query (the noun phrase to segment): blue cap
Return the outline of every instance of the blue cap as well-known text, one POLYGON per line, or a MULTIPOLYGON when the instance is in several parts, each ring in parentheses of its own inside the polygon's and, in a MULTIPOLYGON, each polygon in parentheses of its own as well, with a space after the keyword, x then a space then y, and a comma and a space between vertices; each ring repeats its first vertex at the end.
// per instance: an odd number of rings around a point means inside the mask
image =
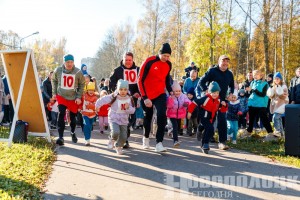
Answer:
POLYGON ((68 54, 64 56, 64 62, 71 60, 74 61, 74 56, 70 54, 68 54))
POLYGON ((283 80, 282 75, 281 76, 280 72, 276 72, 274 76, 274 80, 276 77, 278 78, 282 80, 283 80))

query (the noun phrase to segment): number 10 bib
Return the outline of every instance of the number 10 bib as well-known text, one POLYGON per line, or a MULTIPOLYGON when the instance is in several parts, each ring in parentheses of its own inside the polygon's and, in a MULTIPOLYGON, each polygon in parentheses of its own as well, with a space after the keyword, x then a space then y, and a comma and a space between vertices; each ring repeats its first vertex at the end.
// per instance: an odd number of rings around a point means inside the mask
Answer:
POLYGON ((67 90, 74 90, 75 88, 75 75, 73 74, 68 74, 62 73, 61 80, 61 88, 67 90))

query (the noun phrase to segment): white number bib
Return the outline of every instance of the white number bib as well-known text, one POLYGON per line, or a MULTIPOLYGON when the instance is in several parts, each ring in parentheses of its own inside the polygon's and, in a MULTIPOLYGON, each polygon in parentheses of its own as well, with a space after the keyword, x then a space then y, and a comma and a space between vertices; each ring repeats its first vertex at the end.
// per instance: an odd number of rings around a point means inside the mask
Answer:
POLYGON ((62 73, 61 80, 61 88, 67 90, 74 90, 75 88, 75 75, 73 74, 68 74, 62 73))
POLYGON ((124 79, 128 81, 129 84, 136 84, 137 82, 137 69, 133 69, 129 70, 130 69, 124 69, 124 73, 123 75, 124 79))
POLYGON ((118 106, 117 113, 125 113, 126 107, 125 109, 125 105, 126 103, 130 104, 131 100, 130 99, 122 100, 118 100, 117 98, 116 102, 117 100, 118 106))

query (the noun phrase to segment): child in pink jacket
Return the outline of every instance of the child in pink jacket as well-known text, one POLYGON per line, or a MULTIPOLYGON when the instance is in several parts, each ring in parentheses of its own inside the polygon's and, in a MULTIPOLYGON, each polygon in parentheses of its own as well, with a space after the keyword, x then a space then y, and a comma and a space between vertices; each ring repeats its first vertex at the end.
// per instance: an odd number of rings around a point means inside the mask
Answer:
POLYGON ((170 120, 172 124, 173 128, 173 135, 174 147, 175 147, 179 148, 180 144, 178 140, 178 132, 180 129, 181 119, 182 119, 186 117, 187 108, 190 102, 190 101, 186 95, 181 92, 181 88, 178 82, 174 80, 172 87, 173 93, 173 95, 169 96, 167 102, 167 116, 170 120))

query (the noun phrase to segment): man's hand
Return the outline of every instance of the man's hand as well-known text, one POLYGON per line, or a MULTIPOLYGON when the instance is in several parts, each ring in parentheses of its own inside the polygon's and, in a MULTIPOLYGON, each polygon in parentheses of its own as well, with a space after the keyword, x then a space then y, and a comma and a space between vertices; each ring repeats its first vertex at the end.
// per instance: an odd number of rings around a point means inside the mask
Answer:
POLYGON ((291 104, 295 104, 295 101, 291 101, 291 104))
POLYGON ((149 99, 145 99, 144 102, 145 106, 148 107, 152 107, 152 101, 149 99))
POLYGON ((192 114, 189 112, 188 111, 187 118, 188 119, 190 119, 192 114))
POLYGON ((56 100, 56 95, 52 95, 52 99, 55 100, 56 100))
POLYGON ((76 104, 79 105, 82 103, 81 99, 80 98, 76 98, 75 101, 76 104))

